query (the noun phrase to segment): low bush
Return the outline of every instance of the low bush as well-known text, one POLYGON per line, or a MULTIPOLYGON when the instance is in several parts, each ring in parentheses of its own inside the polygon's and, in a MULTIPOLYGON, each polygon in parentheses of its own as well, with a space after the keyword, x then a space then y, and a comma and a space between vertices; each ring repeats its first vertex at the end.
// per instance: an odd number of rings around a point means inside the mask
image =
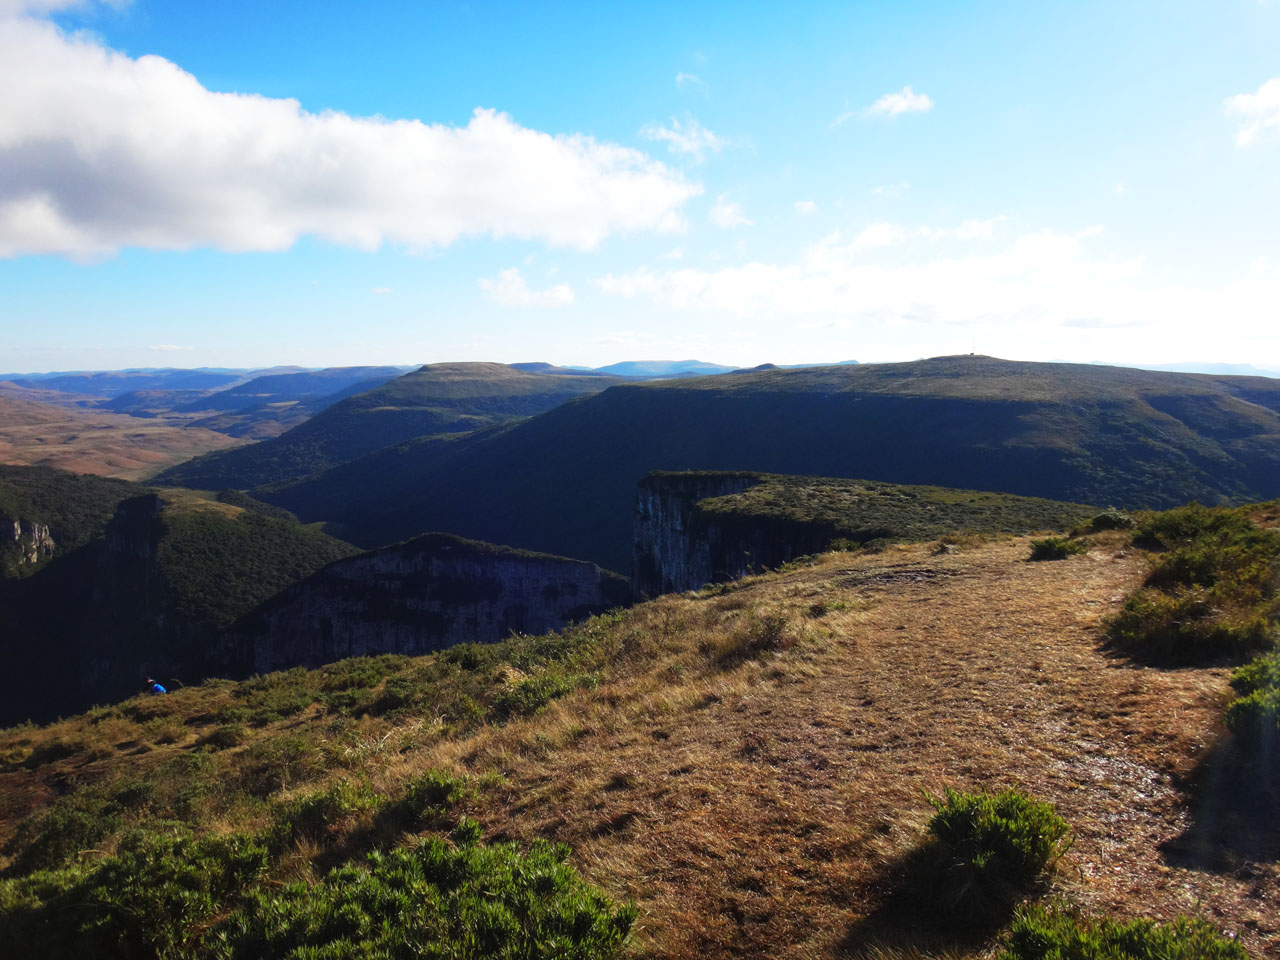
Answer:
POLYGON ((1034 799, 1015 789, 1006 789, 996 794, 960 792, 947 788, 942 797, 926 796, 935 812, 927 827, 946 853, 948 862, 945 879, 952 905, 976 912, 999 906, 1040 879, 1070 848, 1072 841, 1068 825, 1048 803, 1034 799))
POLYGON ((1256 690, 1236 699, 1229 705, 1226 715, 1226 723, 1242 748, 1252 754, 1270 757, 1275 762, 1280 763, 1280 689, 1274 686, 1256 690))
POLYGON ((1139 657, 1160 662, 1185 663, 1203 662, 1227 656, 1236 657, 1265 648, 1272 643, 1273 625, 1269 615, 1249 608, 1225 610, 1217 604, 1211 591, 1201 588, 1182 590, 1172 594, 1150 588, 1144 588, 1131 595, 1111 623, 1110 635, 1113 642, 1139 657))
POLYGON ((91 868, 39 872, 20 879, 0 882, 0 941, 26 960, 39 960, 72 957, 175 958, 192 956, 204 923, 222 908, 229 897, 262 874, 268 861, 265 848, 245 837, 235 836, 213 839, 175 838, 140 832, 122 843, 120 851, 91 868))
POLYGON ((365 865, 348 865, 332 870, 320 884, 294 883, 282 889, 257 890, 212 932, 206 955, 215 960, 267 957, 378 957, 391 958, 448 957, 452 960, 606 960, 619 954, 637 914, 631 905, 617 905, 581 880, 566 862, 569 848, 537 841, 526 855, 507 843, 488 847, 467 843, 453 848, 438 838, 429 838, 414 848, 371 854, 365 865))
POLYGON ((5 852, 14 856, 14 865, 18 871, 44 870, 63 866, 120 829, 122 822, 118 812, 97 789, 89 789, 57 799, 46 808, 32 814, 19 823, 14 835, 5 848, 5 852))
POLYGON ((1087 553, 1090 544, 1083 540, 1075 540, 1059 537, 1051 537, 1031 541, 1031 551, 1029 559, 1035 561, 1063 560, 1073 555, 1079 555, 1087 553))
POLYGON ((1119 510, 1110 508, 1092 517, 1088 527, 1095 532, 1124 529, 1133 529, 1136 525, 1136 521, 1131 515, 1119 510))
POLYGON ((493 712, 500 720, 515 716, 532 714, 553 700, 558 699, 580 688, 592 688, 599 684, 596 675, 580 674, 565 674, 554 671, 549 671, 538 676, 522 679, 508 686, 499 692, 493 703, 493 712))
POLYGON ((795 636, 790 622, 786 615, 779 613, 767 613, 763 614, 752 612, 739 627, 730 633, 700 645, 700 651, 718 667, 729 668, 774 652, 789 648, 795 641, 795 636))
POLYGON ((1209 923, 1183 916, 1164 924, 1145 919, 1119 921, 1103 917, 1085 917, 1074 913, 1031 906, 1018 911, 1005 938, 998 960, 1249 960, 1244 947, 1229 936, 1223 936, 1209 923))
POLYGON ((319 839, 326 833, 340 827, 353 816, 377 806, 378 796, 365 784, 343 779, 325 789, 311 792, 293 798, 279 807, 274 824, 269 833, 269 844, 273 850, 278 850, 301 838, 319 839))

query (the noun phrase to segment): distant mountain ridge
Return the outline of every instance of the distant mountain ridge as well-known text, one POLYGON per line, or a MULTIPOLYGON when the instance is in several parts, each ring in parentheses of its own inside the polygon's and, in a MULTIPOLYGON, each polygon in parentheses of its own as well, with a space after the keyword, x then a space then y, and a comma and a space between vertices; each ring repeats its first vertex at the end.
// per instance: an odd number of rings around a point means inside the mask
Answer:
POLYGON ((902 363, 776 370, 618 386, 527 421, 455 439, 422 439, 378 452, 261 497, 294 510, 305 520, 328 520, 344 538, 370 548, 433 529, 589 560, 612 569, 627 569, 631 547, 631 515, 635 484, 651 470, 746 470, 938 485, 1116 506, 1171 506, 1191 499, 1247 501, 1280 496, 1280 381, 1143 371, 1081 364, 1022 363, 974 355, 902 363))
POLYGON ((389 445, 428 435, 463 432, 541 413, 574 398, 594 393, 621 381, 614 377, 531 372, 496 363, 429 364, 373 389, 342 400, 277 438, 244 448, 236 457, 200 457, 159 474, 155 482, 209 489, 248 488, 294 481, 389 445))

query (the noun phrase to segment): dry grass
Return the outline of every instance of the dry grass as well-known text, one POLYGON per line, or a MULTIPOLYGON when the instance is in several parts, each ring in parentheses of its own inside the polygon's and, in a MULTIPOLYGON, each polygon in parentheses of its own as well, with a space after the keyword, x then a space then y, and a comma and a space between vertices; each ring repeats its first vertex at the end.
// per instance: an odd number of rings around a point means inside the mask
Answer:
POLYGON ((147 479, 165 468, 207 452, 239 446, 245 442, 204 428, 184 427, 159 420, 141 419, 121 414, 90 412, 0 396, 0 462, 20 466, 44 466, 135 481, 147 479))
MULTIPOLYGON (((958 935, 928 928, 885 909, 899 866, 921 844, 930 811, 920 791, 1015 786, 1055 804, 1078 836, 1055 881, 1056 893, 1091 909, 1127 916, 1195 913, 1235 932, 1259 954, 1280 942, 1278 864, 1237 860, 1209 871, 1191 858, 1162 853, 1193 828, 1193 798, 1185 782, 1219 736, 1226 670, 1144 670, 1103 653, 1103 622, 1142 578, 1143 564, 1118 535, 1101 535, 1089 555, 1055 563, 1028 563, 1026 539, 969 544, 941 554, 933 543, 866 556, 832 553, 810 568, 745 580, 716 595, 666 596, 633 610, 616 628, 614 666, 597 689, 577 692, 534 715, 447 739, 429 716, 399 721, 365 718, 348 736, 335 777, 353 769, 386 794, 427 768, 466 773, 486 784, 465 805, 492 838, 566 840, 587 878, 640 906, 633 955, 664 958, 761 957, 971 958, 991 955, 991 929, 958 935), (741 639, 770 618, 780 625, 774 643, 742 649, 741 639)), ((69 774, 52 768, 0 772, 0 840, 21 813, 69 774)), ((174 723, 160 716, 139 765, 189 749, 196 732, 164 745, 174 723)), ((287 858, 289 876, 306 876, 324 852, 304 843, 287 858)), ((83 722, 26 733, 29 740, 82 735, 83 722)), ((98 761, 89 760, 74 775, 91 778, 98 761)), ((268 731, 313 721, 310 712, 268 731)), ((124 727, 101 734, 127 741, 124 727)))

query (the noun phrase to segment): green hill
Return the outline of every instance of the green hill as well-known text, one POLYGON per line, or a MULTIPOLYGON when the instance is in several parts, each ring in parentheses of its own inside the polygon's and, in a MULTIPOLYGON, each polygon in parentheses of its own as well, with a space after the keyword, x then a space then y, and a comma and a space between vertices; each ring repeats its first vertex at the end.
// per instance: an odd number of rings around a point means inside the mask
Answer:
POLYGON ((299 479, 384 447, 424 435, 462 432, 542 413, 572 398, 598 392, 617 379, 528 372, 497 363, 446 363, 428 365, 378 387, 329 406, 311 419, 276 438, 237 451, 231 456, 204 456, 168 470, 156 477, 157 482, 206 489, 231 487, 243 489, 299 479))
MULTIPOLYGON (((42 719, 130 695, 147 673, 164 678, 197 679, 216 671, 218 664, 207 662, 209 640, 247 610, 330 562, 357 552, 355 548, 297 522, 179 490, 165 491, 162 497, 137 484, 109 512, 82 509, 76 530, 81 544, 56 556, 31 575, 0 582, 0 634, 8 640, 0 650, 0 722, 16 722, 30 717, 42 719)), ((60 477, 63 490, 78 495, 81 485, 60 477)), ((71 510, 60 505, 47 507, 46 516, 71 510)), ((99 494, 98 509, 110 499, 99 494)))
POLYGON ((1020 363, 970 355, 906 363, 760 371, 657 383, 620 385, 522 423, 457 438, 423 440, 380 451, 306 481, 260 495, 310 520, 329 520, 344 538, 369 547, 433 530, 586 559, 614 569, 628 569, 635 484, 652 469, 748 470, 947 486, 1114 506, 1169 506, 1195 498, 1206 502, 1260 500, 1280 495, 1280 381, 1145 371, 1091 365, 1020 363))

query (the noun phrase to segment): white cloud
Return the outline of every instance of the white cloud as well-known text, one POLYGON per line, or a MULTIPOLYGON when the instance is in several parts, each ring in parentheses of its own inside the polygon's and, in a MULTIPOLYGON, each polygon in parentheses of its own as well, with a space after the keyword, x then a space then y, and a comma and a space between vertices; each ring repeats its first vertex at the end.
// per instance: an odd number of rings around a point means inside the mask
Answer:
POLYGON ((1241 94, 1225 99, 1226 114, 1240 116, 1242 125, 1237 133, 1236 142, 1239 147, 1251 146, 1267 130, 1280 134, 1280 76, 1264 82, 1255 94, 1241 94))
POLYGON ((128 57, 84 36, 68 36, 46 21, 12 17, 0 23, 0 256, 47 253, 87 256, 109 254, 124 246, 175 249, 209 246, 231 251, 288 249, 303 234, 367 250, 391 243, 414 249, 437 247, 470 235, 534 239, 575 248, 591 248, 610 235, 635 231, 677 231, 683 228, 682 206, 702 189, 641 152, 580 135, 552 135, 520 126, 504 113, 478 108, 465 127, 304 111, 295 100, 212 92, 174 64, 158 56, 128 57))
POLYGON ((708 86, 704 80, 696 74, 685 72, 678 72, 676 76, 675 81, 678 87, 692 86, 705 92, 708 86))
POLYGON ((834 129, 842 125, 855 116, 855 111, 847 108, 829 123, 829 129, 834 129))
POLYGON ((815 201, 809 200, 802 200, 794 202, 793 206, 796 212, 803 215, 810 215, 816 212, 818 207, 815 201))
POLYGON ((371 293, 375 295, 389 295, 393 292, 393 288, 384 286, 376 287, 371 289, 371 293))
POLYGON ((145 350, 155 352, 172 352, 189 351, 194 349, 194 347, 171 344, 154 344, 146 346, 145 350))
POLYGON ((934 104, 930 97, 925 94, 916 94, 910 85, 899 91, 885 94, 867 108, 866 112, 872 115, 886 115, 892 117, 911 112, 924 112, 930 110, 934 104))
POLYGON ((567 284, 562 283, 541 291, 530 290, 518 268, 511 268, 500 271, 496 278, 480 278, 479 285, 493 302, 506 306, 531 307, 557 307, 572 304, 575 298, 571 287, 567 284))
POLYGON ((690 155, 700 162, 707 151, 718 153, 726 144, 725 140, 692 119, 686 125, 673 117, 670 126, 666 127, 659 124, 648 124, 639 131, 640 136, 653 141, 665 142, 670 152, 690 155))
POLYGON ((718 198, 709 215, 711 221, 715 226, 725 229, 752 225, 753 221, 747 217, 738 203, 727 200, 726 195, 721 194, 718 198))

